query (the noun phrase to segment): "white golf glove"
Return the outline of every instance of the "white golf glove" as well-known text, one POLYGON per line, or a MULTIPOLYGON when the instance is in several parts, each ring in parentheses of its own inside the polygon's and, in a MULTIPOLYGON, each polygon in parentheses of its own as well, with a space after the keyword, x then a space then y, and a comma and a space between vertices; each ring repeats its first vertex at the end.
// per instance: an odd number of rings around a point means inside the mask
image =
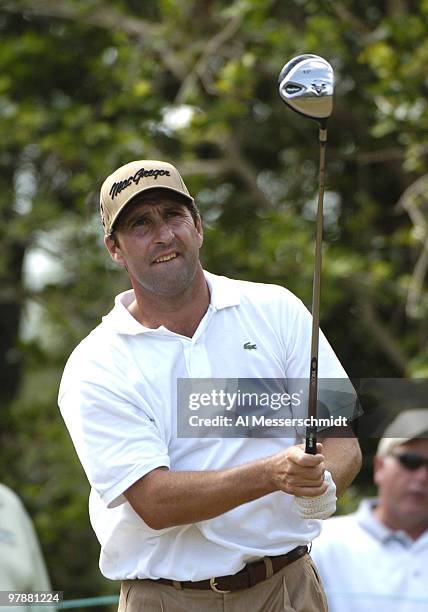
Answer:
POLYGON ((302 518, 309 519, 326 519, 334 513, 336 509, 336 486, 333 480, 330 472, 326 469, 324 476, 324 481, 328 483, 328 489, 321 495, 317 497, 301 497, 295 496, 294 499, 298 513, 302 518))

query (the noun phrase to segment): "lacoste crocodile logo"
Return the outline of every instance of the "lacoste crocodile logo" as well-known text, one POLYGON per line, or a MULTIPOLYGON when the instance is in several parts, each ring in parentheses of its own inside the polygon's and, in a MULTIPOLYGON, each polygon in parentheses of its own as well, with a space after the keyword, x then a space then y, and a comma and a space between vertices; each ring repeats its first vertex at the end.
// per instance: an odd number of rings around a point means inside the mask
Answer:
POLYGON ((251 350, 256 350, 257 348, 256 344, 254 344, 250 342, 246 342, 243 346, 244 349, 251 350))

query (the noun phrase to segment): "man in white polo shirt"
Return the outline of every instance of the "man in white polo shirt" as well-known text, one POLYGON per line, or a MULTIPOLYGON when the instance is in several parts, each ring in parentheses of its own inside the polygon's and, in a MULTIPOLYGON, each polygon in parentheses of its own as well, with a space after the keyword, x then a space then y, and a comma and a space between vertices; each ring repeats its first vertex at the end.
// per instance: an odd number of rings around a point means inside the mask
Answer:
MULTIPOLYGON (((106 245, 113 260, 127 270, 133 289, 117 296, 113 309, 96 329, 74 350, 65 369, 59 393, 60 408, 91 486, 90 519, 101 544, 100 570, 109 578, 122 581, 119 610, 153 610, 180 611, 228 610, 320 612, 325 609, 325 597, 306 547, 319 534, 320 520, 334 513, 336 497, 351 482, 360 466, 360 450, 354 438, 326 438, 317 455, 304 454, 300 431, 293 429, 292 437, 181 437, 176 435, 182 410, 177 408, 177 389, 179 380, 210 379, 273 379, 290 381, 307 377, 310 351, 311 317, 301 301, 283 287, 231 280, 204 271, 198 258, 204 235, 198 210, 176 168, 166 162, 142 160, 124 165, 106 179, 102 187, 100 203, 106 245)), ((320 377, 339 379, 347 376, 324 336, 320 335, 320 377)), ((290 417, 303 416, 302 407, 289 405, 290 417)))
POLYGON ((374 462, 374 479, 378 489, 378 498, 363 499, 357 511, 349 515, 333 518, 324 522, 321 535, 315 542, 312 551, 327 591, 330 612, 377 612, 382 609, 391 612, 421 612, 428 609, 428 409, 403 411, 386 429, 379 443, 374 462))

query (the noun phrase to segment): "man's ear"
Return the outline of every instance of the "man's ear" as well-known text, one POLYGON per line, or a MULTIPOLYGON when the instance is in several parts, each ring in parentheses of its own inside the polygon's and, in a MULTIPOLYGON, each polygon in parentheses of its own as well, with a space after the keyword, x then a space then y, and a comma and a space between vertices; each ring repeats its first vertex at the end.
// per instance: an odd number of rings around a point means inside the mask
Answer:
POLYGON ((382 478, 384 463, 384 458, 381 456, 375 455, 373 461, 373 480, 378 487, 380 483, 382 479, 382 478))
POLYGON ((197 219, 195 223, 196 228, 199 238, 199 248, 201 248, 203 243, 203 230, 202 221, 200 216, 198 213, 197 219))
POLYGON ((118 239, 116 237, 108 236, 104 236, 104 243, 107 249, 108 250, 113 261, 122 267, 126 267, 126 263, 123 257, 120 247, 118 239))

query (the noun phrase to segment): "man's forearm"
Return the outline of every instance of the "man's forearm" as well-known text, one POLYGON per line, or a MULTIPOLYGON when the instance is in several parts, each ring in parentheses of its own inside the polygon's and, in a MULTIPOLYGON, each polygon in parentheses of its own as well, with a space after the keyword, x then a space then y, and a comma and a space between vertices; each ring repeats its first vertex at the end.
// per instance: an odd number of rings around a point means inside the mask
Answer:
POLYGON ((155 470, 144 477, 144 493, 140 487, 140 480, 125 493, 129 502, 151 528, 160 529, 172 526, 197 522, 215 517, 243 504, 259 498, 276 490, 267 471, 269 469, 267 460, 259 460, 241 466, 219 471, 171 471, 164 469, 155 470))
POLYGON ((291 495, 310 496, 319 496, 326 490, 327 486, 324 482, 324 459, 322 455, 309 455, 304 453, 302 447, 294 446, 274 455, 224 470, 202 471, 170 471, 165 468, 158 468, 149 473, 128 488, 124 494, 133 508, 151 528, 160 529, 176 525, 193 523, 213 518, 241 505, 252 501, 275 491, 282 491, 291 495))
POLYGON ((331 473, 337 489, 337 496, 342 495, 357 475, 361 467, 361 452, 357 438, 349 437, 340 438, 330 437, 322 441, 326 467, 331 473))

